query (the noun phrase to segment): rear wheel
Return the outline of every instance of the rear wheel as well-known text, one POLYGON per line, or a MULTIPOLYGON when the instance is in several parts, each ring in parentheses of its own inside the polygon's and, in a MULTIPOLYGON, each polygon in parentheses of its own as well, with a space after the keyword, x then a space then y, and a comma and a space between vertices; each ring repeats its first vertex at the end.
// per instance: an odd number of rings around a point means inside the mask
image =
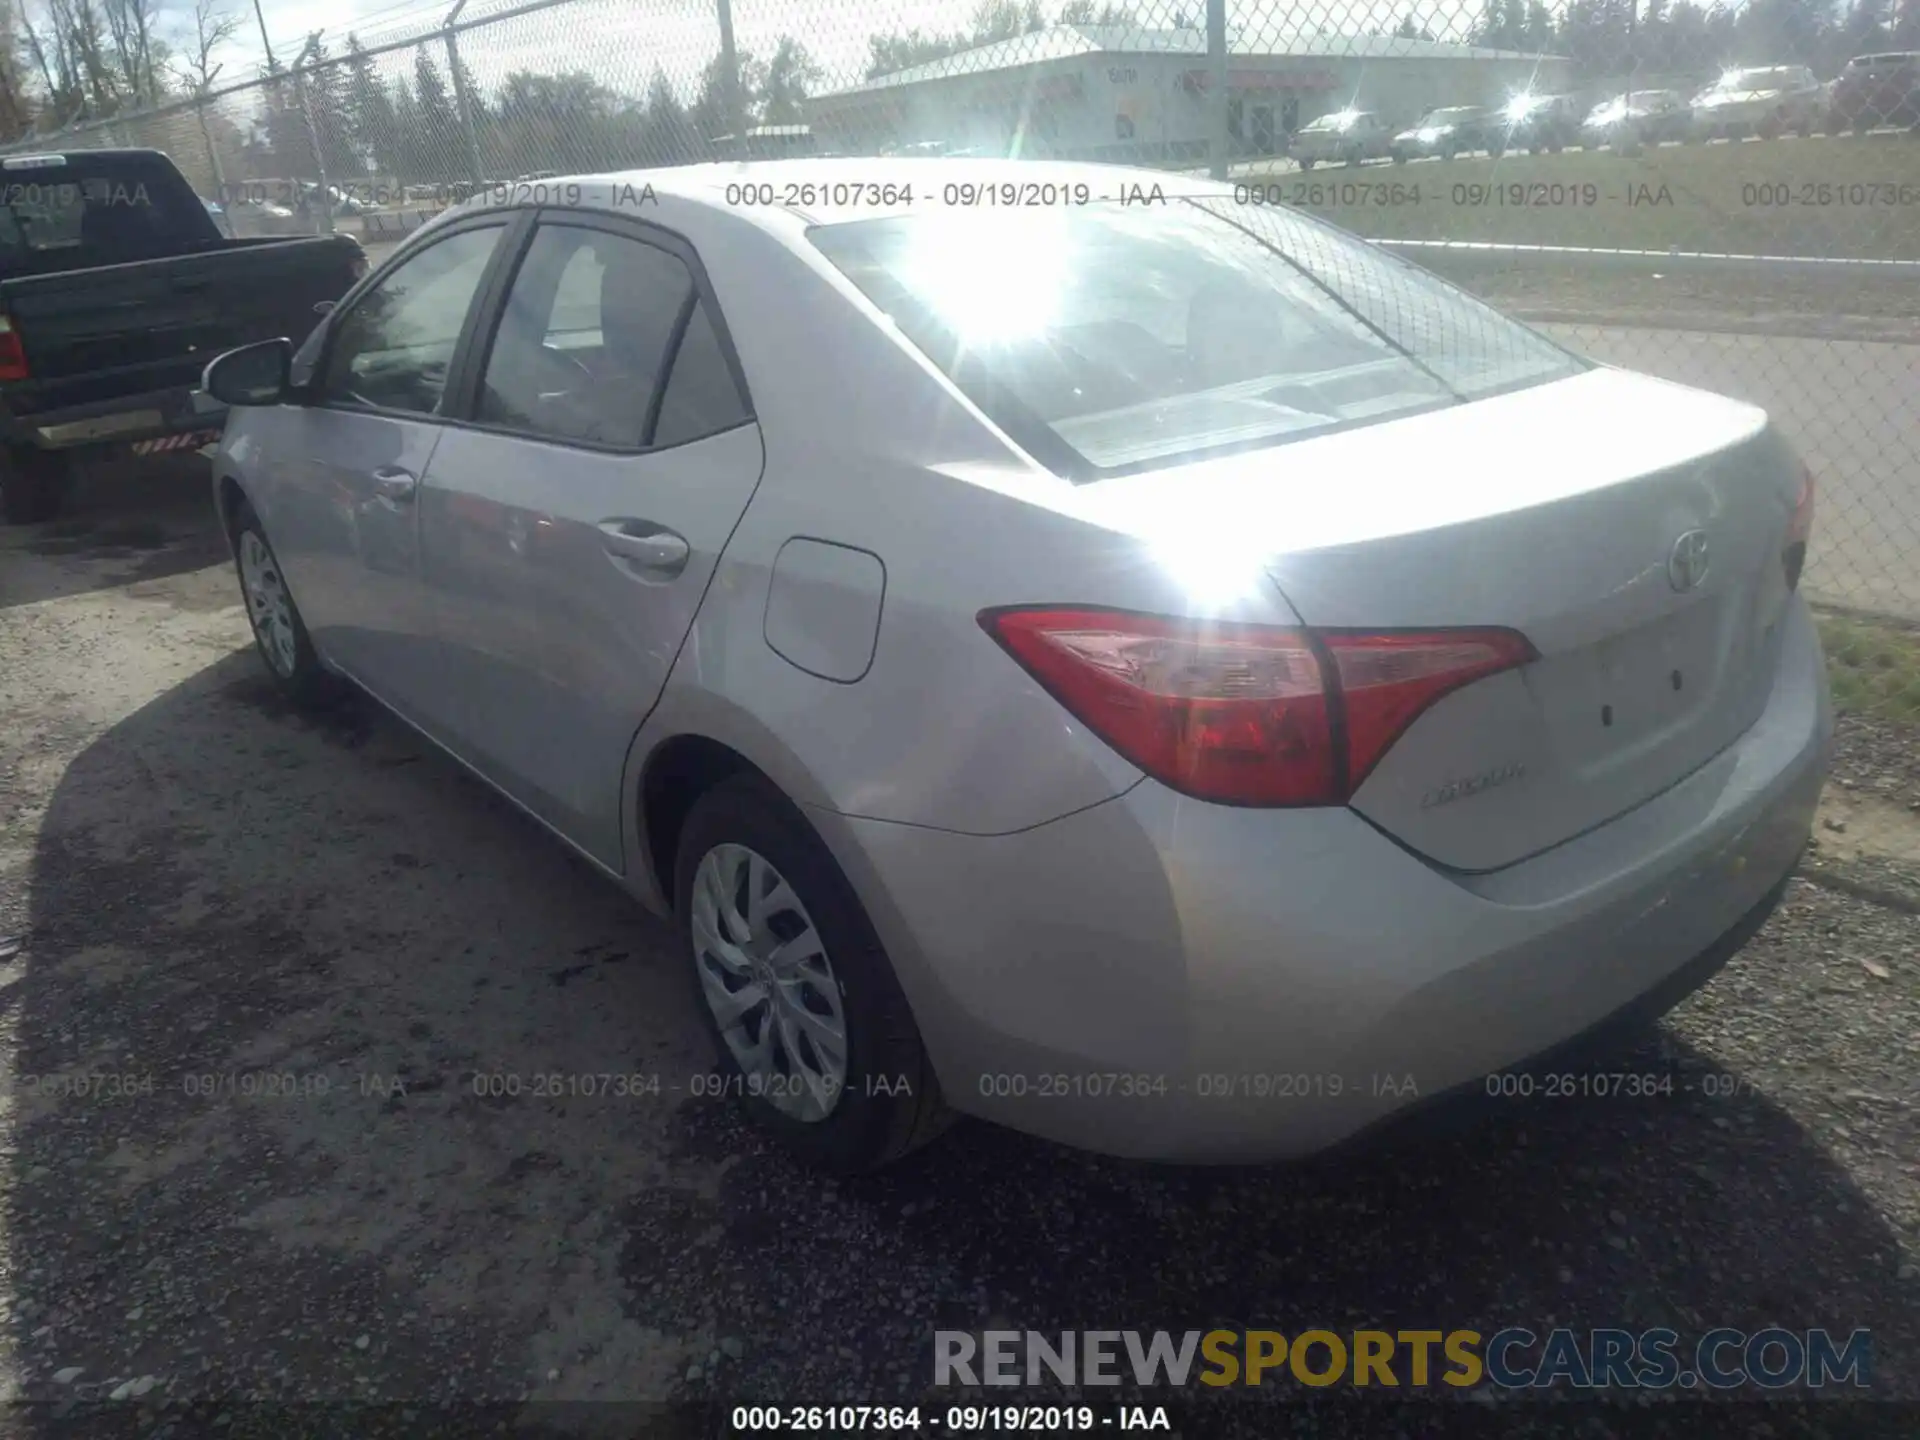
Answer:
POLYGON ((37 523, 54 518, 63 507, 71 479, 71 469, 67 455, 30 448, 15 448, 0 457, 0 510, 8 524, 20 525, 37 523))
POLYGON ((675 910, 688 944, 696 985, 724 1087, 740 1099, 749 1118, 799 1159, 835 1173, 872 1171, 901 1158, 939 1134, 949 1120, 918 1033, 893 969, 850 885, 800 812, 764 780, 744 775, 724 782, 696 802, 685 823, 676 857, 675 910))
POLYGON ((234 549, 243 598, 258 651, 276 685, 295 702, 307 707, 321 706, 338 695, 337 683, 319 662, 301 616, 257 515, 243 502, 234 520, 234 549))
POLYGON ((1314 168, 1316 161, 1310 158, 1302 158, 1298 163, 1302 171, 1310 171, 1314 168))

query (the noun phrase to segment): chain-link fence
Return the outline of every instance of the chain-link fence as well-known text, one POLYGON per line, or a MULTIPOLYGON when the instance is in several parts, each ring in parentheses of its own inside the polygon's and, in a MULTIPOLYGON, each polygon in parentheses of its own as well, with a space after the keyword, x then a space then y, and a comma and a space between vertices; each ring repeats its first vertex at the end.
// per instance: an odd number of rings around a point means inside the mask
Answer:
MULTIPOLYGON (((377 255, 470 188, 528 177, 798 154, 1076 157, 1229 176, 1251 199, 1306 208, 1412 255, 1597 358, 1761 402, 1777 415, 1821 478, 1819 523, 1804 584, 1817 600, 1859 613, 1832 626, 1845 703, 1908 719, 1920 709, 1920 528, 1920 1, 1753 0, 1737 6, 1626 0, 1280 5, 1267 0, 985 1, 976 10, 905 0, 883 8, 809 0, 545 0, 467 10, 463 0, 427 34, 314 37, 254 82, 222 88, 202 80, 188 98, 21 138, 11 149, 127 145, 167 150, 238 236, 350 229, 377 255)), ((49 88, 89 109, 83 47, 68 46, 63 69, 40 68, 49 88)), ((203 0, 200 34, 233 29, 203 0)))

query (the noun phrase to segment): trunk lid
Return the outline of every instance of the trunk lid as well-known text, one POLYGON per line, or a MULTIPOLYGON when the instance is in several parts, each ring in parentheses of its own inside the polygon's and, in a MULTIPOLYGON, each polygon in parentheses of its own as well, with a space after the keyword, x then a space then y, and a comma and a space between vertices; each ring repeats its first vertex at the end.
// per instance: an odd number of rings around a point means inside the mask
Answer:
POLYGON ((1196 585, 1216 586, 1249 569, 1264 571, 1308 626, 1367 630, 1504 627, 1524 633, 1541 656, 1535 663, 1465 686, 1416 719, 1354 794, 1353 808, 1413 850, 1446 867, 1479 872, 1512 864, 1612 819, 1679 781, 1746 731, 1765 707, 1788 591, 1780 557, 1801 474, 1794 456, 1756 407, 1619 370, 1598 369, 1565 380, 1369 428, 1084 487, 1073 508, 1195 563, 1196 585))

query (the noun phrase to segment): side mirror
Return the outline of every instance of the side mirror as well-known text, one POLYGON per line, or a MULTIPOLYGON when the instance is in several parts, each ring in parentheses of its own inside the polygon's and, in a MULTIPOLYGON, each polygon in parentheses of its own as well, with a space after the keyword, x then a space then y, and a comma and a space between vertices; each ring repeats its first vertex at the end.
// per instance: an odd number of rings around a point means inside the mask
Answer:
POLYGON ((217 401, 233 407, 268 406, 283 403, 290 398, 289 371, 293 348, 289 340, 280 338, 252 344, 228 351, 210 362, 203 373, 202 388, 217 401))

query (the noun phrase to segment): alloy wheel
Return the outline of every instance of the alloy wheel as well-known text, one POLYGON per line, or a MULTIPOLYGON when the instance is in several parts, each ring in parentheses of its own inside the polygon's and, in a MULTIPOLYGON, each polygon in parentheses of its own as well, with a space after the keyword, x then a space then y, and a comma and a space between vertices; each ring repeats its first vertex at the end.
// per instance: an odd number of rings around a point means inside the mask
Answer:
POLYGON ((278 565, 263 539, 250 528, 240 536, 239 559, 243 588, 254 633, 270 665, 282 679, 292 679, 297 663, 297 647, 292 604, 278 565))
POLYGON ((743 1074, 747 1094, 761 1097, 782 1114, 804 1123, 819 1123, 833 1112, 847 1081, 847 1024, 838 982, 822 939, 798 894, 769 860, 744 845, 720 844, 703 856, 692 882, 690 926, 702 994, 727 1049, 743 1074))

